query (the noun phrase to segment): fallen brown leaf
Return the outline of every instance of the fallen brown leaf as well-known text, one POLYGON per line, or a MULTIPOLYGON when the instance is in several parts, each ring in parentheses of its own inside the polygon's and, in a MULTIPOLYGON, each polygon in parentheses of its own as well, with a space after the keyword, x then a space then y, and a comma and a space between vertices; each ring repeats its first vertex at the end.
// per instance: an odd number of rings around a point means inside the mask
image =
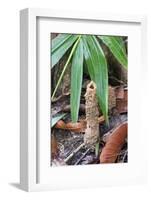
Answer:
POLYGON ((58 146, 56 138, 54 134, 52 134, 51 137, 51 158, 55 158, 57 156, 58 150, 58 146))
MULTIPOLYGON (((81 119, 79 122, 75 123, 70 122, 66 123, 62 120, 60 120, 56 123, 55 128, 60 129, 69 130, 75 132, 83 132, 84 134, 86 127, 87 124, 86 119, 81 119)), ((101 125, 104 121, 104 118, 105 117, 101 116, 98 118, 98 121, 101 125)))
POLYGON ((100 155, 100 163, 113 163, 115 162, 118 155, 119 154, 122 147, 125 142, 125 140, 127 136, 127 123, 128 122, 124 123, 118 126, 112 133, 109 137, 107 142, 100 155))

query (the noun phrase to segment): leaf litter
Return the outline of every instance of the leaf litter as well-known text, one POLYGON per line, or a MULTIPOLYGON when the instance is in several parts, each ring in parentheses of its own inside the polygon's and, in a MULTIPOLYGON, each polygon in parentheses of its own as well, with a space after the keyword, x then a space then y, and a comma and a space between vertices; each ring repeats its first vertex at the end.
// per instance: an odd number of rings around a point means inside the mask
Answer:
MULTIPOLYGON (((108 152, 107 150, 110 145, 112 138, 117 137, 113 135, 118 135, 118 133, 115 134, 116 130, 123 124, 127 124, 127 89, 123 88, 115 87, 112 92, 116 97, 116 108, 115 105, 115 99, 113 103, 114 105, 113 107, 110 102, 110 109, 109 122, 108 126, 103 119, 98 125, 99 129, 99 153, 96 157, 95 145, 85 145, 86 131, 87 127, 87 123, 85 113, 86 108, 82 110, 82 114, 80 116, 81 120, 76 123, 75 124, 71 122, 70 110, 69 105, 67 111, 70 111, 64 119, 57 122, 56 127, 52 129, 51 143, 51 147, 54 147, 54 149, 51 148, 51 166, 74 165, 78 165, 106 163, 120 163, 127 162, 128 160, 127 142, 126 135, 117 148, 118 150, 114 150, 113 146, 117 146, 114 144, 111 145, 113 150, 112 154, 108 152), (106 150, 107 158, 106 161, 102 161, 102 156, 104 160, 104 156, 106 150), (83 128, 79 129, 78 126, 82 124, 85 124, 83 128), (59 126, 59 124, 63 123, 63 127, 59 126), (74 129, 72 129, 74 125, 74 129), (77 125, 77 130, 76 128, 77 125), (55 142, 54 140, 55 137, 55 142)), ((124 134, 119 131, 119 135, 123 135, 124 134)), ((63 108, 58 110, 63 110, 64 106, 63 108)), ((58 107, 58 102, 57 105, 58 107)), ((127 131, 126 134, 127 136, 127 131)))

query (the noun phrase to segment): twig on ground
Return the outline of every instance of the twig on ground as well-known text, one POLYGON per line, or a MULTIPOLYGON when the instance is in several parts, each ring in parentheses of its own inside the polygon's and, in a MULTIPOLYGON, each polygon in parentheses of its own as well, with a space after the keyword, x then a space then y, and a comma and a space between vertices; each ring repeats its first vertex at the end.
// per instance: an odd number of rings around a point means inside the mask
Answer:
POLYGON ((87 149, 77 161, 74 165, 78 165, 79 163, 86 155, 90 150, 92 148, 88 148, 90 149, 87 149))
POLYGON ((127 152, 126 150, 123 156, 122 162, 124 163, 127 155, 128 154, 128 150, 127 152))
POLYGON ((85 144, 83 143, 81 144, 79 144, 81 145, 77 147, 69 156, 65 159, 64 160, 65 163, 69 161, 82 147, 84 147, 85 144))

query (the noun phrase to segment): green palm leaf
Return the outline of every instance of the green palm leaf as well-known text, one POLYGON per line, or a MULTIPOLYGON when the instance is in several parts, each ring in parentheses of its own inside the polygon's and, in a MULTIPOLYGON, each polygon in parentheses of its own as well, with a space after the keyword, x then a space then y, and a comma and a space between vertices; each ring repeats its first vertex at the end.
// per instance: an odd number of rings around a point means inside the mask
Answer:
POLYGON ((64 34, 59 34, 57 37, 52 40, 52 44, 51 57, 51 67, 53 68, 55 64, 57 64, 59 60, 60 60, 70 47, 71 47, 78 37, 78 35, 64 34))
POLYGON ((55 115, 57 116, 52 117, 51 122, 51 127, 52 127, 61 119, 68 114, 66 113, 61 113, 59 114, 55 115))
POLYGON ((71 112, 71 117, 73 122, 77 122, 78 118, 79 109, 80 103, 81 90, 82 86, 83 72, 83 44, 81 38, 80 41, 73 55, 72 61, 71 76, 71 94, 70 98, 71 112))
POLYGON ((112 36, 110 37, 114 37, 119 44, 122 48, 122 49, 126 55, 126 50, 124 42, 121 36, 112 36))
POLYGON ((68 64, 69 64, 74 52, 75 51, 78 44, 80 40, 81 36, 78 36, 78 38, 72 48, 67 60, 61 74, 58 81, 56 86, 54 90, 51 98, 53 99, 58 88, 60 84, 64 74, 67 68, 68 64))
POLYGON ((51 47, 53 53, 57 48, 58 48, 65 42, 70 38, 71 38, 72 34, 60 34, 52 40, 52 44, 51 47))
POLYGON ((100 38, 107 47, 108 45, 108 47, 118 61, 121 65, 127 69, 127 57, 124 47, 123 49, 123 44, 122 46, 118 37, 110 36, 98 36, 98 38, 100 38))
POLYGON ((95 36, 83 36, 84 48, 84 55, 88 69, 91 79, 96 83, 97 89, 97 94, 99 105, 101 109, 106 120, 108 121, 108 72, 107 65, 106 61, 105 56, 100 45, 95 36))

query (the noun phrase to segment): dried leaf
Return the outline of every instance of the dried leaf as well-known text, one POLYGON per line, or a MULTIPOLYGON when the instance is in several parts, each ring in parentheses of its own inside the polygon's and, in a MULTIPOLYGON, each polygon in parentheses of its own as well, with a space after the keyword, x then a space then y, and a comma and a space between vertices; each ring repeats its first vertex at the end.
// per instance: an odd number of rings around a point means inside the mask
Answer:
POLYGON ((58 146, 56 138, 54 134, 52 134, 51 137, 51 158, 55 158, 57 156, 58 150, 58 146))
MULTIPOLYGON (((69 130, 75 132, 85 132, 85 131, 87 124, 86 119, 81 119, 79 122, 75 123, 70 122, 66 123, 62 120, 60 120, 56 123, 55 128, 60 129, 69 130)), ((98 122, 101 124, 105 121, 103 116, 102 116, 98 118, 98 122)))
POLYGON ((107 142, 100 155, 100 163, 113 163, 115 162, 118 155, 122 147, 125 142, 125 140, 127 136, 127 123, 128 122, 124 123, 117 127, 112 133, 109 137, 107 142))
POLYGON ((109 96, 108 98, 108 102, 109 106, 108 104, 109 111, 110 110, 115 107, 116 107, 116 97, 115 88, 110 86, 109 85, 109 89, 107 90, 109 90, 108 95, 109 96))
POLYGON ((124 94, 122 99, 118 98, 116 100, 116 108, 118 111, 118 113, 126 113, 127 111, 128 102, 127 104, 128 98, 128 91, 126 90, 124 90, 124 94))
POLYGON ((116 97, 118 99, 123 99, 124 97, 124 88, 125 87, 121 86, 115 89, 116 97))

